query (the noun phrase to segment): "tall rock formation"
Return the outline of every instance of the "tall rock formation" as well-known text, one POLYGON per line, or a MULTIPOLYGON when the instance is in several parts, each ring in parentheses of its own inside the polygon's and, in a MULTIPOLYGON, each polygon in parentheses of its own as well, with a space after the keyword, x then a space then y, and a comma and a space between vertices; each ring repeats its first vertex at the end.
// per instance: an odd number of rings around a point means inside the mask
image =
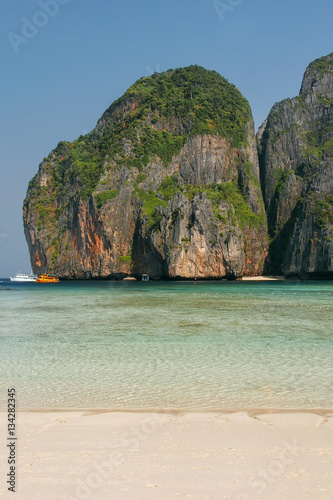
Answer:
POLYGON ((38 172, 29 185, 24 205, 24 225, 34 273, 52 272, 66 278, 121 278, 129 275, 138 276, 145 272, 153 278, 230 278, 261 273, 267 253, 266 217, 260 187, 259 168, 252 116, 249 105, 236 88, 215 72, 192 66, 140 79, 104 113, 93 131, 73 142, 61 142, 40 164, 38 172))
POLYGON ((311 63, 305 72, 299 96, 292 99, 287 99, 274 105, 267 119, 258 131, 259 158, 262 188, 268 219, 269 234, 272 239, 266 271, 271 272, 282 272, 287 276, 312 277, 333 276, 333 53, 311 63))

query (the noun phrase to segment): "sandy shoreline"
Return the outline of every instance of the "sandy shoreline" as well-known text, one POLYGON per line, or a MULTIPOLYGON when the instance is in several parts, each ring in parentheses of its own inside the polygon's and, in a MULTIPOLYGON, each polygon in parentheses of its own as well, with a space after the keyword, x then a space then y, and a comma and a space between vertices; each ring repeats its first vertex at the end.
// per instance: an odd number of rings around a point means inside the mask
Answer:
MULTIPOLYGON (((66 500, 111 499, 172 499, 176 498, 252 500, 257 499, 333 499, 333 410, 258 410, 244 411, 169 411, 163 412, 94 410, 90 411, 20 411, 17 418, 18 456, 17 481, 17 493, 8 492, 4 480, 8 471, 6 445, 1 446, 0 497, 15 499, 62 499, 66 500)), ((1 429, 7 429, 7 414, 0 412, 1 429)))
POLYGON ((241 278, 242 281, 284 281, 286 278, 283 276, 246 276, 241 278))

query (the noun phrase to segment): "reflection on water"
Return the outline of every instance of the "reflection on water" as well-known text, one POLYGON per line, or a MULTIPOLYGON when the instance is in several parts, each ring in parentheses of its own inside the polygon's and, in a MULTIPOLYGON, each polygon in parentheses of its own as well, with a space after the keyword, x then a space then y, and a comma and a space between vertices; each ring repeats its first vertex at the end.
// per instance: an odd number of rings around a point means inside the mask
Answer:
MULTIPOLYGON (((333 376, 333 282, 300 282, 200 282, 195 286, 189 282, 169 283, 101 282, 62 283, 55 285, 9 285, 0 293, 0 374, 3 385, 16 386, 20 407, 107 408, 218 408, 263 407, 296 408, 333 407, 331 392, 333 376)), ((0 397, 0 406, 5 407, 5 393, 0 397)))

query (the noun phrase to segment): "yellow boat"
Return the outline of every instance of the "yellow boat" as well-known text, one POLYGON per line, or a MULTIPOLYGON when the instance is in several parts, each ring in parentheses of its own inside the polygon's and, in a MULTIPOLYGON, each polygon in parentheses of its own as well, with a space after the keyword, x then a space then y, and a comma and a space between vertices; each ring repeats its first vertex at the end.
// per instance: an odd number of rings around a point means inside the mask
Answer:
POLYGON ((37 278, 36 283, 58 283, 59 281, 59 279, 55 276, 53 275, 43 274, 37 278))

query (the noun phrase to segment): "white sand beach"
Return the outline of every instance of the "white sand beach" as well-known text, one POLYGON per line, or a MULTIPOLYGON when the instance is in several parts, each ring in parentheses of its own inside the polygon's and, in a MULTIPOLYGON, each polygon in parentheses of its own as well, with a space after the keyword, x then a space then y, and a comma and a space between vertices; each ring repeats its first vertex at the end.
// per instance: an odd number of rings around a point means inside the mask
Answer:
POLYGON ((240 279, 243 281, 284 281, 286 278, 283 276, 265 276, 260 275, 256 276, 245 276, 240 279))
MULTIPOLYGON (((0 497, 7 499, 32 500, 61 500, 115 499, 120 500, 183 499, 231 499, 235 500, 274 499, 328 500, 333 498, 333 411, 238 411, 233 413, 220 411, 204 412, 144 412, 62 411, 23 411, 18 413, 18 457, 16 493, 8 492, 4 481, 8 470, 6 446, 1 446, 1 484, 0 497)), ((0 412, 1 430, 7 428, 7 414, 0 412)))

